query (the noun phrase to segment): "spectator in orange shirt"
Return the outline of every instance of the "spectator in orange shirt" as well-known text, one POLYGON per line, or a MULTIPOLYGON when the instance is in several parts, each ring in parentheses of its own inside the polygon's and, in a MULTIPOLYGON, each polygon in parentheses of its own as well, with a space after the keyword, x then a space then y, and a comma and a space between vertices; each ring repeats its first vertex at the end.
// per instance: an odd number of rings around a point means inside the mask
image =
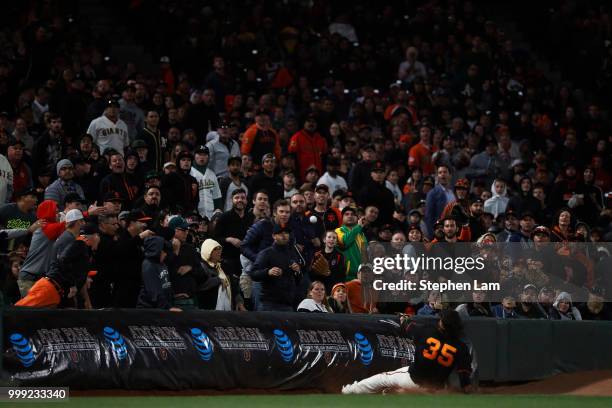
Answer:
POLYGON ((376 313, 377 311, 375 302, 371 295, 371 283, 368 279, 372 279, 372 268, 370 264, 363 264, 358 267, 357 278, 350 281, 345 284, 348 299, 352 313, 376 313))
POLYGON ((410 149, 409 154, 408 164, 411 169, 420 168, 424 175, 432 175, 435 170, 434 164, 431 158, 432 154, 437 150, 431 145, 431 132, 430 127, 422 126, 419 131, 420 141, 410 149))
POLYGON ((253 162, 257 165, 262 162, 262 158, 266 153, 273 152, 276 160, 280 160, 281 154, 280 140, 278 135, 270 125, 270 118, 267 111, 262 109, 257 111, 255 118, 255 123, 248 128, 244 134, 241 149, 242 155, 247 155, 251 156, 253 162))
POLYGON ((316 167, 321 175, 323 171, 322 155, 327 154, 328 148, 326 140, 316 131, 317 127, 317 120, 315 114, 309 114, 306 118, 303 129, 299 131, 291 137, 288 149, 289 152, 297 154, 299 173, 301 180, 305 179, 306 170, 312 166, 316 167))

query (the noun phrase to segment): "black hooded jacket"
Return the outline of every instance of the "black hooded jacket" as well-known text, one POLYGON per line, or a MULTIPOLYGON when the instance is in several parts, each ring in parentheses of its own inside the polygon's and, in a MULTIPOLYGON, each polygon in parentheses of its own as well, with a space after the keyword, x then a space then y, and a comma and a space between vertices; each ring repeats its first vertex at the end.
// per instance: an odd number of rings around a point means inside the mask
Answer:
POLYGON ((165 264, 160 262, 161 251, 164 250, 168 253, 172 251, 168 244, 162 237, 155 236, 144 239, 144 252, 145 258, 142 264, 142 270, 143 286, 140 292, 137 308, 153 308, 168 309, 172 307, 173 295, 172 285, 170 281, 168 269, 165 264))
POLYGON ((177 170, 167 175, 163 176, 161 183, 162 195, 162 207, 168 207, 175 212, 180 207, 186 214, 198 209, 199 198, 198 181, 191 175, 189 171, 180 170, 180 163, 181 157, 187 157, 180 153, 176 160, 177 170))

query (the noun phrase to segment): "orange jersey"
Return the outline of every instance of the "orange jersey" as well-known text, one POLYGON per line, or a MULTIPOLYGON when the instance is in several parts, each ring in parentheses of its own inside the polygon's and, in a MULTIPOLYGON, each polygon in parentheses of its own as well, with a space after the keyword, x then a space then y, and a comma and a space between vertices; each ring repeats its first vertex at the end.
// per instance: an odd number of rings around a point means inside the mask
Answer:
POLYGON ((289 153, 296 153, 299 167, 299 171, 301 179, 304 179, 308 168, 314 165, 320 173, 318 174, 323 174, 323 168, 322 155, 326 154, 328 150, 327 141, 317 132, 313 134, 310 134, 304 130, 300 130, 291 137, 288 149, 289 153))
POLYGON ((424 175, 429 175, 434 174, 435 170, 434 164, 431 158, 432 154, 437 150, 434 148, 430 148, 426 146, 419 142, 410 149, 409 154, 408 164, 411 169, 420 168, 424 175))
POLYGON ((279 135, 271 128, 264 130, 253 124, 244 132, 241 148, 241 153, 247 155, 251 155, 255 164, 260 164, 262 157, 268 153, 273 153, 278 161, 281 157, 281 149, 279 135))

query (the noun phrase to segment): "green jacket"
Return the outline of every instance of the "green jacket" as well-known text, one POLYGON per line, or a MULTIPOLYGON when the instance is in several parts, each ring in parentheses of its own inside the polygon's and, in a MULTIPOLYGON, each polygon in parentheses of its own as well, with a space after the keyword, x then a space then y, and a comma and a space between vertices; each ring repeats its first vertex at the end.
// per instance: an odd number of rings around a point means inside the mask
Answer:
POLYGON ((345 258, 346 266, 346 282, 356 278, 358 269, 364 258, 366 251, 367 240, 360 225, 356 225, 351 228, 345 225, 343 225, 335 230, 338 236, 338 246, 345 258))

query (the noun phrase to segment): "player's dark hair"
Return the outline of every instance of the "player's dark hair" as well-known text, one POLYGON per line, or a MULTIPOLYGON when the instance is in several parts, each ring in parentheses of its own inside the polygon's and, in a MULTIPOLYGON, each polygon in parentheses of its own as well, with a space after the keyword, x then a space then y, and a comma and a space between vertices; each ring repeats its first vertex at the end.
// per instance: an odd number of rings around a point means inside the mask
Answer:
POLYGON ((457 311, 450 309, 452 310, 442 310, 440 319, 444 327, 444 331, 451 337, 457 338, 461 336, 463 332, 463 323, 459 314, 457 311))

